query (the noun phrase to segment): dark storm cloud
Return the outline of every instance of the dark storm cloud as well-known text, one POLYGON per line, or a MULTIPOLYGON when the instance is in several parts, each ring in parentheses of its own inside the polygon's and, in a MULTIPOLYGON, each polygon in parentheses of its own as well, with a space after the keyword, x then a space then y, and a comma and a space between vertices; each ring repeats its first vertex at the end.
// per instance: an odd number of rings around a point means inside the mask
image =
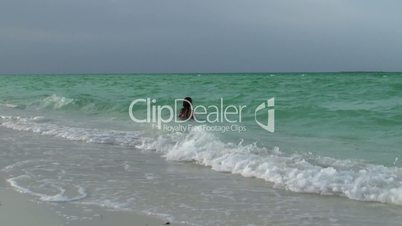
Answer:
POLYGON ((389 71, 402 70, 402 31, 400 27, 402 16, 399 11, 402 7, 401 1, 318 0, 252 0, 248 1, 229 0, 83 0, 2 0, 0 4, 0 73, 69 73, 102 72, 173 72, 300 71, 384 70, 389 71))

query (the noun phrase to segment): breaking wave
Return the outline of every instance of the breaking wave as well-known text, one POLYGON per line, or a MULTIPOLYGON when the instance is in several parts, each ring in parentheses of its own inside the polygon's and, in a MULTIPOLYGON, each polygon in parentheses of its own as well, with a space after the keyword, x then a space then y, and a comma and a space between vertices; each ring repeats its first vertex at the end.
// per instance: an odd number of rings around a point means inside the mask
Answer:
MULTIPOLYGON (((281 152, 278 147, 270 149, 253 144, 235 143, 225 143, 211 133, 200 130, 193 130, 186 134, 175 133, 158 136, 154 138, 142 136, 139 132, 67 127, 49 123, 39 117, 28 118, 1 116, 0 125, 11 129, 31 132, 84 142, 130 146, 143 150, 156 151, 162 154, 165 159, 176 161, 187 161, 209 167, 216 171, 237 174, 247 177, 259 178, 271 183, 274 187, 302 193, 313 193, 323 195, 334 195, 346 197, 350 199, 364 201, 372 201, 402 205, 402 169, 397 167, 389 167, 352 160, 342 160, 310 154, 289 154, 281 152)), ((13 178, 8 181, 18 189, 23 190, 16 182, 21 178, 13 178)), ((46 200, 58 200, 62 193, 62 189, 58 196, 40 198, 46 200)))

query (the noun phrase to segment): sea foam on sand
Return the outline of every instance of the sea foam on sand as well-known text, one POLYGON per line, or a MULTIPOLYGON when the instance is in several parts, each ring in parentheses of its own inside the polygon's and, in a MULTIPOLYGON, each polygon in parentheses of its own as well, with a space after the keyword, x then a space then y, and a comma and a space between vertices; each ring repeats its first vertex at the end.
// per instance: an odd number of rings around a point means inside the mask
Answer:
MULTIPOLYGON (((96 217, 89 219, 70 221, 61 216, 49 205, 32 201, 24 194, 20 194, 9 187, 4 179, 0 174, 0 225, 15 226, 60 226, 64 225, 77 226, 106 226, 115 225, 124 226, 143 225, 154 226, 163 225, 168 222, 164 219, 152 216, 142 215, 132 212, 118 211, 108 211, 100 208, 96 210, 97 212, 96 217)), ((74 208, 71 206, 66 206, 66 208, 74 208)), ((181 225, 179 224, 172 224, 168 223, 172 225, 181 225)))

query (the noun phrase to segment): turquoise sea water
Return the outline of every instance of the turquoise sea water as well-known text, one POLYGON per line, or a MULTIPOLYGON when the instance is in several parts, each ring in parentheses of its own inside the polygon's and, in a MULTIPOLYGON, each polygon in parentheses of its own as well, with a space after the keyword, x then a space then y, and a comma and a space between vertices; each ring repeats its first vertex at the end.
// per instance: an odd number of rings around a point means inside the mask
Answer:
MULTIPOLYGON (((389 205, 402 205, 402 138, 402 73, 305 73, 283 74, 262 73, 258 74, 126 74, 102 75, 0 75, 0 125, 8 129, 41 136, 45 140, 50 137, 88 144, 104 145, 108 147, 123 147, 139 152, 158 153, 163 161, 200 165, 211 171, 227 172, 256 180, 260 189, 276 189, 297 194, 308 194, 360 201, 372 201, 389 205), (155 128, 150 124, 135 123, 130 120, 128 110, 131 101, 137 98, 155 98, 158 104, 173 105, 174 99, 192 96, 194 105, 219 105, 222 97, 225 105, 246 105, 240 125, 248 130, 240 133, 230 131, 225 133, 209 131, 171 132, 155 128), (259 127, 255 121, 254 108, 271 97, 275 97, 275 133, 270 133, 259 127)), ((10 183, 21 191, 40 189, 31 187, 32 182, 26 183, 13 174, 10 183)), ((84 190, 88 191, 88 186, 81 185, 74 191, 79 195, 72 197, 85 200, 84 190)), ((3 151, 2 167, 7 167, 11 159, 17 162, 31 160, 6 157, 3 151)), ((53 199, 44 190, 36 194, 47 194, 44 199, 53 199)), ((137 111, 143 117, 146 113, 144 108, 137 111)), ((313 219, 305 224, 315 224, 313 219)), ((336 216, 334 221, 326 224, 336 224, 336 216)), ((189 222, 200 222, 191 218, 189 222)), ((267 116, 259 115, 260 120, 267 116)), ((120 178, 122 182, 129 178, 120 178)), ((180 219, 174 213, 168 213, 180 219)), ((228 223, 224 221, 216 224, 228 223)))

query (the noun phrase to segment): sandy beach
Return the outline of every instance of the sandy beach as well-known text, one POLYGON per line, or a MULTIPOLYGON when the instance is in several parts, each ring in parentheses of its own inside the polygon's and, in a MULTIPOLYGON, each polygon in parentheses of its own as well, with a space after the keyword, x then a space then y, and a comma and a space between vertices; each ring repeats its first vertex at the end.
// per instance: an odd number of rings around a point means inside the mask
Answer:
POLYGON ((10 188, 4 178, 0 178, 0 225, 15 226, 60 226, 64 225, 79 226, 108 226, 112 225, 129 226, 137 225, 142 226, 177 225, 181 224, 173 224, 165 220, 150 216, 142 215, 130 212, 122 212, 110 211, 98 209, 99 211, 96 218, 77 221, 71 221, 66 224, 66 220, 48 205, 30 200, 31 197, 13 190, 10 188))

